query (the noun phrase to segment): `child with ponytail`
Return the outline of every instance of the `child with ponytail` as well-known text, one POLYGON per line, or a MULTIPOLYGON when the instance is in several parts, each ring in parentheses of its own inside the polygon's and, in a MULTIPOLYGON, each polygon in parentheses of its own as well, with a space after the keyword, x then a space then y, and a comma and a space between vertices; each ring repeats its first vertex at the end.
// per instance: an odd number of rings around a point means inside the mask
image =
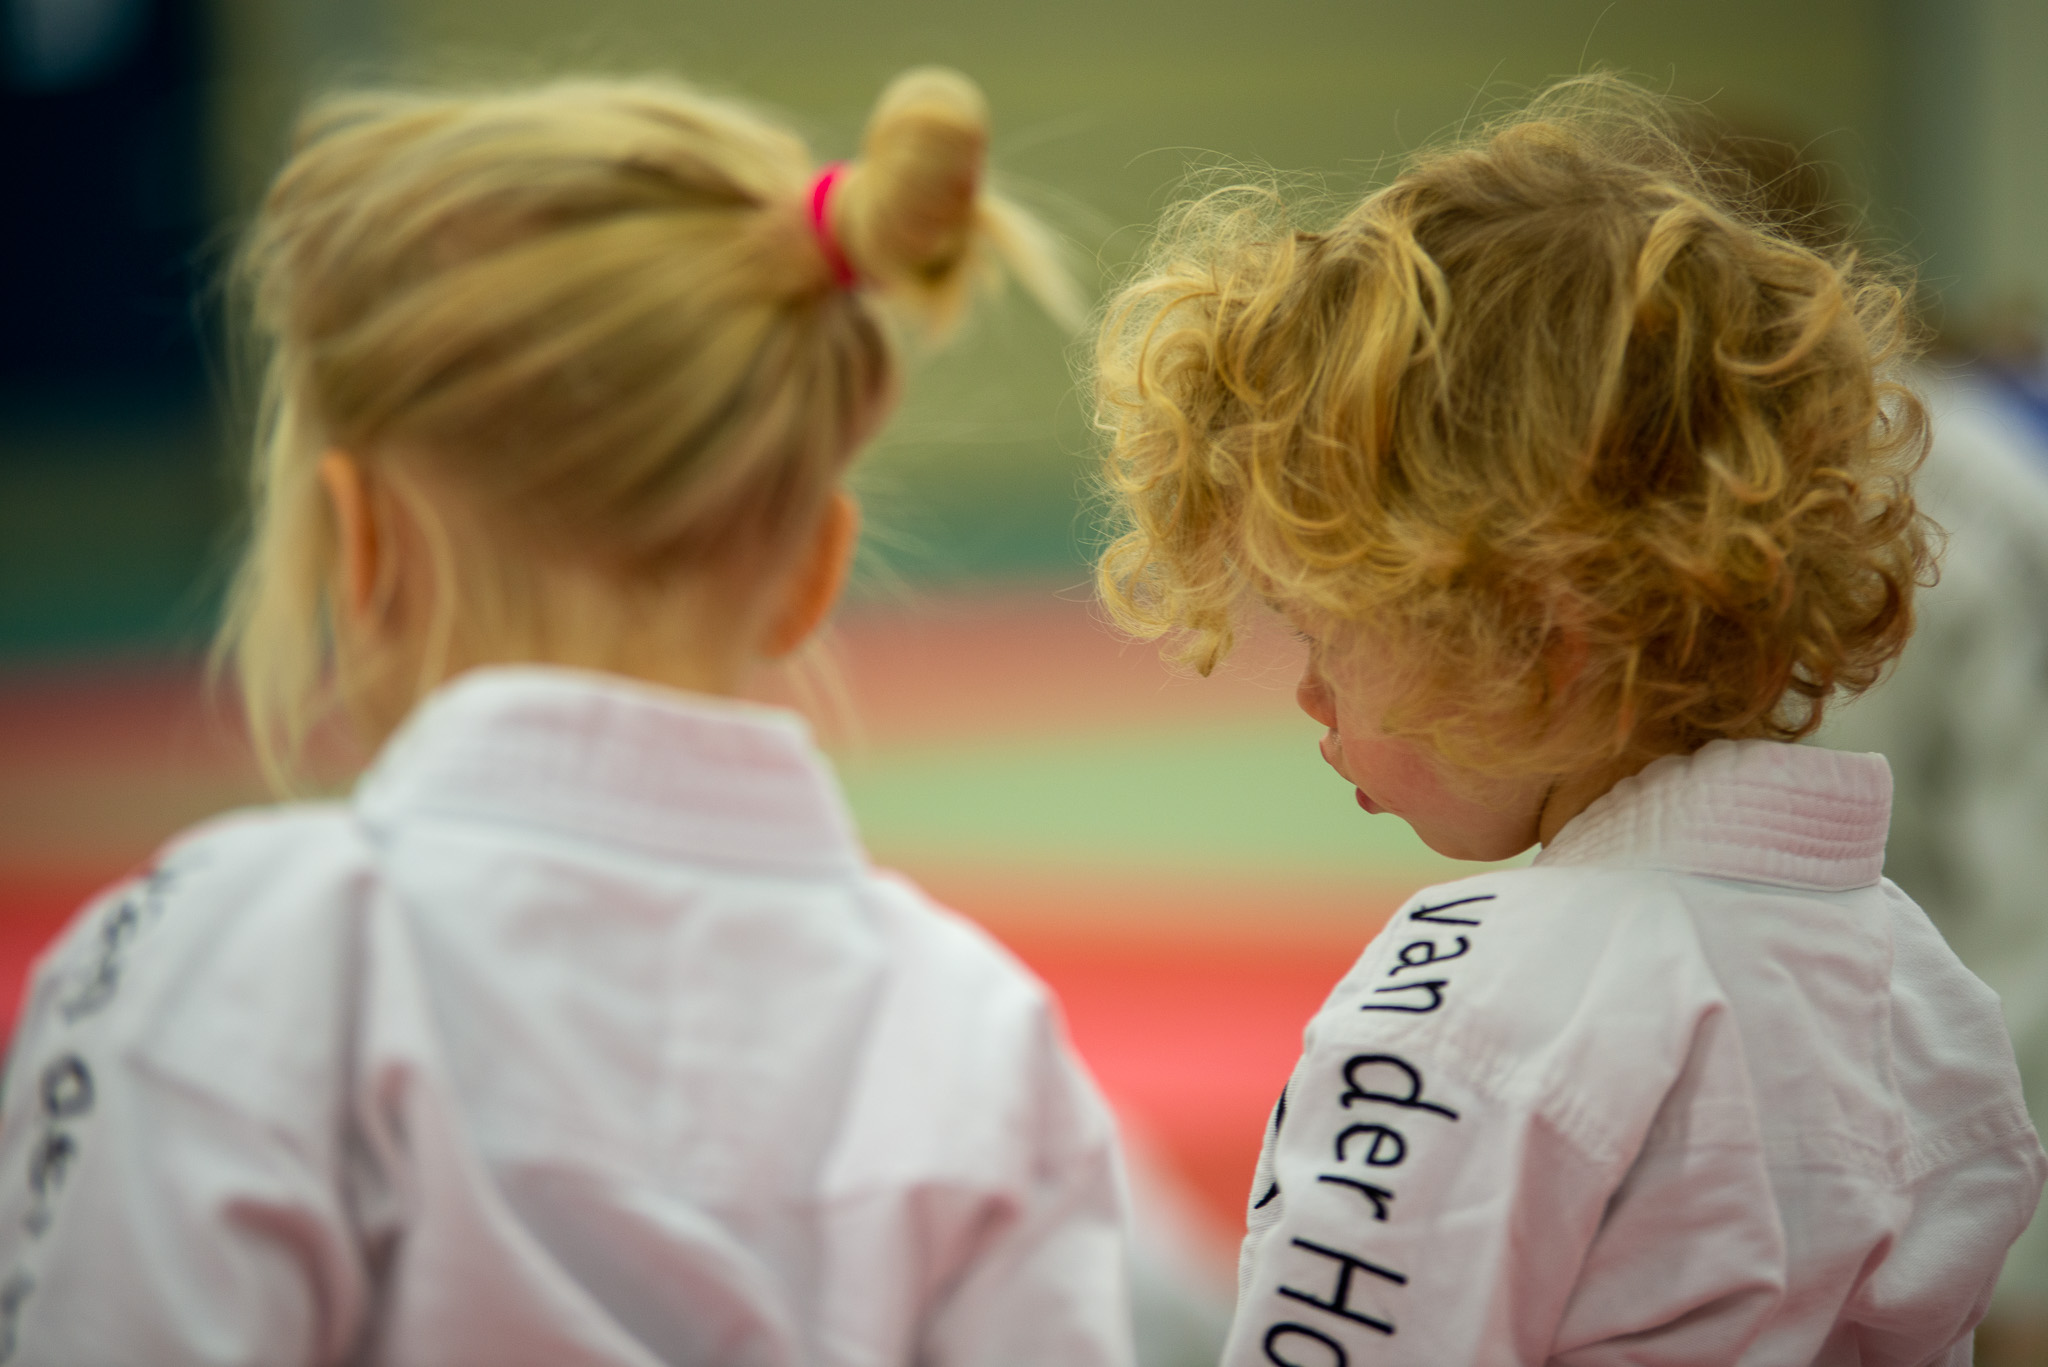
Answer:
POLYGON ((1692 154, 1671 110, 1612 77, 1570 81, 1472 139, 1424 153, 1388 185, 1320 225, 1299 225, 1268 189, 1220 190, 1185 208, 1110 314, 1100 353, 1100 410, 1123 530, 1100 566, 1105 601, 1138 634, 1175 634, 1192 664, 1212 667, 1246 603, 1276 607, 1309 643, 1298 699, 1360 807, 1399 818, 1442 854, 1491 862, 1542 846, 1533 863, 1423 890, 1398 909, 1307 1027, 1304 1052, 1273 1114, 1252 1190, 1227 1367, 1970 1363, 1972 1331, 2048 1169, 2027 1113, 1996 998, 1955 959, 1920 909, 1881 875, 1892 785, 1883 758, 1802 745, 1832 699, 1865 689, 1904 645, 1931 548, 1911 491, 1926 436, 1921 404, 1896 379, 1906 340, 1902 286, 1848 250, 1818 249, 1752 185, 1692 154))
POLYGON ((42 964, 16 1034, 0 1123, 0 1360, 18 1363, 279 1364, 1114 1364, 1128 1361, 1120 1180, 1111 1124, 1038 984, 977 931, 866 861, 832 777, 795 716, 745 700, 755 676, 798 648, 834 604, 858 530, 846 472, 899 390, 898 331, 938 335, 1004 265, 1062 312, 1074 300, 1038 226, 982 187, 987 124, 979 91, 955 73, 923 70, 883 94, 858 161, 819 170, 794 135, 752 111, 671 83, 585 81, 479 96, 354 94, 315 107, 260 211, 245 258, 259 332, 272 349, 254 474, 255 528, 221 635, 266 765, 287 777, 308 731, 333 710, 378 752, 347 803, 288 804, 212 822, 173 841, 147 873, 90 906, 42 964))

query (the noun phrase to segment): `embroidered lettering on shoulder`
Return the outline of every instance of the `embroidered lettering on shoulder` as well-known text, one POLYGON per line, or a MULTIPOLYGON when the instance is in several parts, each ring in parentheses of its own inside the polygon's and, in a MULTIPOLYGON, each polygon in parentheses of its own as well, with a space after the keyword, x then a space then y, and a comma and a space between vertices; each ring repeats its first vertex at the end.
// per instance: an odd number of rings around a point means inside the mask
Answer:
MULTIPOLYGON (((1339 1111, 1350 1113, 1330 1138, 1332 1169, 1318 1174, 1315 1181, 1357 1194, 1363 1204, 1358 1209, 1374 1224, 1386 1224, 1394 1217, 1397 1171, 1429 1141, 1437 1125, 1458 1123, 1460 1111, 1428 1095, 1423 1069, 1393 1052, 1353 1054, 1337 1071, 1339 1111)), ((1340 1335, 1353 1323, 1390 1337, 1397 1333, 1393 1308, 1362 1308, 1354 1301, 1359 1273, 1398 1288, 1407 1286, 1408 1275, 1359 1253, 1296 1237, 1291 1246, 1337 1263, 1335 1287, 1326 1297, 1284 1281, 1273 1288, 1278 1296, 1327 1312, 1329 1319, 1295 1317, 1270 1324, 1262 1341, 1268 1361, 1287 1367, 1313 1360, 1300 1354, 1320 1351, 1337 1363, 1349 1360, 1340 1335)), ((1263 1200, 1278 1195, 1277 1185, 1263 1200)))
POLYGON ((129 954, 137 938, 163 916, 167 895, 182 875, 183 869, 162 865, 148 872, 100 918, 96 928, 92 956, 82 976, 69 985, 58 1003, 58 1011, 67 1023, 76 1022, 103 1009, 116 997, 129 954))
MULTIPOLYGON (((1329 1169, 1316 1174, 1316 1183, 1355 1195, 1363 1226, 1349 1243, 1396 1219, 1400 1170, 1442 1133, 1437 1127, 1460 1123, 1461 1110, 1430 1095, 1422 1066, 1393 1052, 1364 1052, 1348 1056, 1336 1072, 1337 1125, 1328 1134, 1329 1169)), ((1344 1336, 1361 1327, 1388 1338, 1397 1335, 1398 1289, 1408 1286, 1408 1274, 1351 1249, 1296 1237, 1289 1246, 1335 1264, 1335 1281, 1328 1294, 1283 1280, 1272 1287, 1274 1294, 1317 1313, 1289 1308, 1287 1318, 1270 1321, 1260 1341, 1266 1360, 1278 1367, 1348 1367, 1350 1351, 1344 1336), (1377 1283, 1382 1296, 1370 1297, 1361 1288, 1377 1283)), ((1428 1014, 1444 1008, 1459 965, 1473 950, 1484 921, 1480 912, 1495 895, 1479 894, 1406 910, 1391 931, 1398 941, 1392 965, 1359 1010, 1428 1014)), ((1277 1183, 1258 1200, 1261 1207, 1281 1195, 1277 1183)), ((1283 1106, 1275 1114, 1276 1137, 1283 1106)))
MULTIPOLYGON (((104 1010, 117 996, 136 941, 164 915, 169 893, 189 866, 183 861, 159 866, 142 875, 94 924, 87 964, 61 984, 56 1006, 57 1029, 53 1052, 35 1075, 37 1135, 29 1150, 25 1180, 29 1201, 22 1223, 33 1242, 39 1243, 55 1223, 58 1204, 83 1152, 83 1127, 99 1103, 98 1084, 79 1031, 82 1022, 104 1010)), ((26 1266, 17 1265, 0 1283, 0 1365, 12 1360, 18 1348, 17 1322, 37 1282, 26 1266)))
MULTIPOLYGON (((1286 1117, 1287 1107, 1287 1092, 1284 1086, 1273 1110, 1269 1142, 1277 1141, 1286 1117)), ((1279 1196, 1280 1190, 1278 1182, 1271 1182, 1264 1193, 1253 1202, 1250 1209, 1254 1211, 1263 1209, 1279 1196)))
MULTIPOLYGON (((1372 989, 1373 1000, 1360 1005, 1360 1011, 1381 1011, 1411 1014, 1430 1014, 1444 1006, 1450 977, 1401 978, 1404 973, 1453 962, 1472 952, 1473 940, 1463 933, 1444 935, 1405 930, 1410 937, 1396 951, 1396 963, 1385 976, 1396 981, 1372 989)), ((1404 913, 1401 919, 1413 925, 1479 928, 1483 923, 1470 908, 1496 899, 1493 894, 1481 894, 1431 906, 1427 904, 1404 913)))
POLYGON ((1427 906, 1414 909, 1406 914, 1406 919, 1415 922, 1427 922, 1437 924, 1475 926, 1483 924, 1468 912, 1463 916, 1452 916, 1445 914, 1453 909, 1495 900, 1495 894, 1479 894, 1431 907, 1427 906))
MULTIPOLYGON (((1359 1274, 1404 1287, 1408 1277, 1352 1253, 1299 1237, 1292 1239, 1290 1245, 1334 1264, 1334 1282, 1327 1296, 1285 1284, 1277 1288, 1279 1296, 1301 1302, 1324 1315, 1362 1326, 1384 1336, 1395 1335, 1394 1324, 1353 1304, 1354 1282, 1359 1274)), ((1261 1342, 1267 1360, 1279 1367, 1307 1367, 1318 1359, 1297 1355, 1311 1344, 1320 1349, 1326 1362, 1343 1367, 1349 1362, 1348 1351, 1340 1340, 1311 1323, 1289 1320, 1269 1324, 1261 1342)))
POLYGON ((52 1222, 54 1205, 80 1149, 71 1124, 92 1113, 96 1097, 93 1075, 85 1060, 76 1053, 65 1053, 42 1069, 39 1088, 40 1118, 44 1127, 30 1157, 28 1175, 31 1203, 25 1222, 31 1235, 43 1234, 52 1222))
POLYGON ((34 1288, 34 1279, 25 1272, 17 1270, 0 1285, 0 1364, 12 1360, 17 1348, 17 1325, 23 1305, 34 1288))

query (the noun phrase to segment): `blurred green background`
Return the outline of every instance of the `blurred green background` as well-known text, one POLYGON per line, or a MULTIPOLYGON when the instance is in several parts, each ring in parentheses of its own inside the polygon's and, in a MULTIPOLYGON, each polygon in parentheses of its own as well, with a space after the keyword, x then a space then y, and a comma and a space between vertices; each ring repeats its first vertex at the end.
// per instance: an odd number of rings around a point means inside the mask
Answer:
MULTIPOLYGON (((2020 0, 1443 0, 1428 2, 1045 0, 1030 5, 632 0, 189 0, 199 48, 201 220, 191 230, 192 313, 204 360, 183 398, 91 390, 60 402, 0 378, 0 655, 19 660, 190 642, 204 636, 234 530, 242 391, 219 324, 218 268, 244 214, 280 158, 291 112, 309 91, 360 80, 495 80, 574 70, 677 72, 785 109, 828 156, 852 150, 871 97, 900 68, 925 61, 955 64, 984 83, 996 112, 998 169, 1063 229, 1092 285, 1112 283, 1188 167, 1228 159, 1315 174, 1339 189, 1364 185, 1412 150, 1557 75, 1608 66, 1810 145, 1884 240, 1924 263, 1933 298, 1954 317, 2029 306, 2047 292, 2048 3, 2020 0)), ((1073 374, 1077 345, 1020 303, 979 324, 964 346, 927 367, 864 474, 883 563, 912 583, 1081 579, 1089 530, 1080 496, 1091 446, 1073 374)), ((64 127, 17 88, 8 139, 64 138, 64 127)), ((0 0, 18 36, 32 17, 122 0, 0 0)))

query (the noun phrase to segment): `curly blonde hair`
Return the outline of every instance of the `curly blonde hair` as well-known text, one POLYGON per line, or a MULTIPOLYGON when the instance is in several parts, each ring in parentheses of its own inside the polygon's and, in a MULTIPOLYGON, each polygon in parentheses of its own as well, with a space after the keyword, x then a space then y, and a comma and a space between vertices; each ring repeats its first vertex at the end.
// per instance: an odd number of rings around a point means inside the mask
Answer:
POLYGON ((323 450, 343 448, 402 494, 426 474, 461 491, 493 536, 455 542, 438 526, 436 636, 418 692, 466 660, 516 654, 562 624, 539 622, 533 565, 562 556, 613 575, 621 590, 746 556, 755 570, 822 508, 854 450, 874 429, 898 387, 900 327, 943 336, 981 282, 1005 266, 1056 313, 1079 318, 1080 304, 1046 230, 986 187, 987 110, 981 92, 959 73, 928 67, 903 74, 879 98, 858 159, 844 167, 828 200, 835 237, 859 278, 850 290, 811 220, 817 163, 797 135, 753 109, 670 80, 578 80, 482 93, 371 92, 336 95, 311 108, 250 232, 241 267, 268 367, 250 485, 255 520, 216 650, 234 668, 261 759, 280 781, 309 728, 335 701, 330 592, 336 532, 315 471, 323 450))
POLYGON ((1317 232, 1301 228, 1272 184, 1215 188, 1178 208, 1105 318, 1096 361, 1097 420, 1109 443, 1103 478, 1120 530, 1099 561, 1099 593, 1118 623, 1141 638, 1179 633, 1175 654, 1206 674, 1231 647, 1236 610, 1253 593, 1310 622, 1364 626, 1396 647, 1407 682, 1386 723, 1477 769, 1558 773, 1637 751, 1686 751, 1719 737, 1798 738, 1814 729, 1831 694, 1869 687, 1910 635, 1912 591, 1931 566, 1927 528, 1909 488, 1927 441, 1922 405, 1890 376, 1909 350, 1905 285, 1855 252, 1801 246, 1796 225, 1773 220, 1764 191, 1689 153, 1669 105, 1612 76, 1564 82, 1474 137, 1418 156, 1398 177, 1317 232))

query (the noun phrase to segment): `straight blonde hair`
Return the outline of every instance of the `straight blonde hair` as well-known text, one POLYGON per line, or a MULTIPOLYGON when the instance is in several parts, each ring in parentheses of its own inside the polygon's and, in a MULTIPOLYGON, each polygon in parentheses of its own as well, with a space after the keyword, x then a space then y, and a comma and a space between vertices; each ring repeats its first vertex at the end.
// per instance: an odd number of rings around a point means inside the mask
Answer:
POLYGON ((900 330, 942 340, 977 290, 1007 266, 1056 316, 1077 320, 1081 305, 1044 228, 984 186, 988 112, 978 88, 958 73, 928 67, 903 74, 879 98, 858 157, 831 189, 828 230, 859 277, 850 289, 811 218, 818 166, 799 137, 758 111, 669 80, 581 80, 477 94, 347 93, 309 110, 249 234, 241 265, 257 337, 268 353, 250 485, 254 524, 215 649, 238 683, 259 757, 275 783, 287 784, 308 731, 335 701, 331 584, 338 547, 316 466, 324 450, 346 449, 410 502, 424 480, 461 491, 467 515, 455 529, 427 517, 437 571, 437 616, 420 692, 466 657, 531 650, 553 626, 537 619, 531 572, 535 560, 562 556, 609 576, 623 595, 686 571, 760 572, 822 507, 857 445, 875 429, 898 385, 900 330))

